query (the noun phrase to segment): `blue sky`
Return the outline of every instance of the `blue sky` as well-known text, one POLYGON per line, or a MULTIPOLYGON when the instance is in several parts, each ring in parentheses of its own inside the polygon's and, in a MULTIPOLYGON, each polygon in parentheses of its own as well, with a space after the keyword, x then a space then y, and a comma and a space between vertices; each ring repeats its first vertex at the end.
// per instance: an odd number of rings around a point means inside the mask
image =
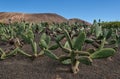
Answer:
POLYGON ((117 21, 119 20, 120 22, 120 0, 0 0, 0 12, 16 12, 33 13, 56 13, 61 15, 68 19, 71 18, 79 18, 85 20, 89 22, 93 22, 94 19, 98 20, 99 19, 103 20, 104 21, 117 21))

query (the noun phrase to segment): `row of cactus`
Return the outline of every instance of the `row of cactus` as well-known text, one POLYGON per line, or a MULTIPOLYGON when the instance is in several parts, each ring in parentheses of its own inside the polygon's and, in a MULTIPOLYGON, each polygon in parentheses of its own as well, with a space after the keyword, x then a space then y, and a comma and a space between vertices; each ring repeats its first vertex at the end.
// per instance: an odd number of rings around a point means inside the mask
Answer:
MULTIPOLYGON (((74 74, 78 73, 79 69, 78 67, 80 62, 81 63, 88 65, 91 65, 93 60, 93 59, 97 59, 104 58, 111 56, 115 54, 115 50, 112 48, 105 48, 97 49, 93 51, 88 50, 84 51, 86 50, 83 50, 83 47, 85 43, 86 39, 86 35, 84 31, 80 31, 78 36, 74 38, 71 38, 67 30, 65 28, 64 31, 64 35, 56 36, 56 42, 62 50, 64 52, 68 54, 66 56, 66 54, 59 57, 57 57, 58 62, 59 61, 63 64, 70 64, 71 66, 72 71, 74 74), (66 38, 67 41, 66 42, 63 46, 60 41, 64 38, 66 38)), ((51 53, 47 56, 54 58, 56 58, 56 57, 57 56, 52 53, 51 53)), ((101 45, 103 45, 102 42, 101 45)))
POLYGON ((14 49, 10 51, 7 51, 7 52, 0 47, 0 54, 1 58, 0 59, 5 59, 13 55, 15 55, 19 53, 24 55, 30 58, 35 58, 40 56, 43 55, 47 56, 62 63, 63 64, 70 64, 72 72, 75 74, 79 72, 79 64, 82 63, 88 65, 92 65, 93 59, 107 58, 108 57, 112 56, 116 53, 116 49, 119 45, 120 43, 120 39, 119 30, 114 28, 103 28, 101 24, 101 23, 94 22, 94 24, 93 25, 88 27, 86 26, 81 26, 80 24, 76 24, 70 25, 66 23, 64 23, 58 24, 54 23, 50 25, 49 24, 45 22, 46 23, 35 24, 31 23, 21 22, 22 23, 7 24, 9 25, 1 24, 0 27, 0 41, 6 41, 13 40, 14 44, 14 49), (31 46, 33 54, 30 54, 21 49, 24 44, 28 44, 31 46), (59 56, 55 55, 53 51, 57 49, 58 48, 60 48, 66 54, 59 56), (84 48, 85 44, 89 44, 93 46, 95 47, 93 48, 89 48, 88 50, 84 50, 84 48), (36 40, 35 39, 37 33, 40 37, 39 42, 38 44, 36 40), (104 45, 112 45, 110 44, 115 45, 115 46, 111 48, 108 48, 104 45), (38 51, 38 46, 40 49, 40 51, 38 51), (50 42, 54 42, 54 44, 52 43, 50 42))

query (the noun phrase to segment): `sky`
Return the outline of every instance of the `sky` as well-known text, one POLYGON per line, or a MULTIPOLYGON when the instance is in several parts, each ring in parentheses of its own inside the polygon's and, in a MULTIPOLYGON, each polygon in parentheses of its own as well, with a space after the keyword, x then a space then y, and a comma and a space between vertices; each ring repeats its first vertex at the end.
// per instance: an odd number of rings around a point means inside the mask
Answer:
POLYGON ((68 19, 73 18, 79 18, 83 20, 85 20, 92 23, 94 19, 99 20, 97 19, 101 19, 101 21, 120 21, 120 0, 0 0, 0 12, 15 12, 32 13, 55 13, 60 15, 63 16, 68 19))

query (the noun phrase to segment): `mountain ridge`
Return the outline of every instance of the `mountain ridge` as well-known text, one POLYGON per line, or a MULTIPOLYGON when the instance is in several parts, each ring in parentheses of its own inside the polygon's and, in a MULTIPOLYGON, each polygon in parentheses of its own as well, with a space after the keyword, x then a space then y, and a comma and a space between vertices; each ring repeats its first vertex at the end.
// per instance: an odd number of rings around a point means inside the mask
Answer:
POLYGON ((67 19, 62 16, 55 13, 24 13, 10 12, 0 12, 0 22, 4 23, 8 23, 9 21, 13 22, 17 22, 24 21, 35 23, 44 22, 54 23, 53 22, 57 23, 68 22, 71 24, 76 22, 81 23, 83 23, 87 25, 91 25, 92 24, 88 22, 80 19, 76 18, 67 19))

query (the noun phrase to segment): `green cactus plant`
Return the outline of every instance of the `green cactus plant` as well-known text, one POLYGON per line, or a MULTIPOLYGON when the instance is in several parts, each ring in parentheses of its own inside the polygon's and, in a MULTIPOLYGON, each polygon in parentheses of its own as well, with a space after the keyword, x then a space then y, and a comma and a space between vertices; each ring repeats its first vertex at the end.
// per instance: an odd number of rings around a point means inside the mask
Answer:
POLYGON ((94 23, 87 32, 87 30, 86 25, 80 24, 77 23, 72 25, 68 25, 68 23, 56 24, 51 25, 51 28, 50 25, 47 23, 41 23, 37 25, 36 24, 23 22, 21 23, 9 24, 8 27, 6 27, 7 25, 2 24, 1 26, 0 24, 0 40, 8 41, 9 40, 13 40, 14 38, 14 43, 15 49, 12 50, 8 52, 6 52, 0 48, 0 59, 5 59, 11 56, 15 55, 19 53, 28 57, 33 58, 43 55, 47 56, 62 63, 63 64, 67 65, 67 64, 71 65, 71 69, 74 74, 78 73, 79 69, 79 64, 82 63, 88 65, 92 65, 93 59, 97 59, 106 58, 112 56, 116 53, 115 49, 111 48, 108 48, 104 45, 109 44, 115 44, 115 48, 116 46, 117 48, 120 43, 120 36, 119 34, 120 30, 118 27, 114 28, 113 26, 108 27, 104 27, 100 22, 98 24, 95 20, 94 23), (33 54, 26 53, 25 51, 21 49, 21 40, 30 45, 31 45, 32 50, 33 54), (52 52, 58 48, 61 48, 64 53, 65 51, 65 55, 57 56, 52 52), (90 44, 94 46, 94 48, 89 48, 88 50, 84 49, 84 48, 86 44, 90 44), (40 39, 39 44, 37 42, 35 39, 36 33, 40 34, 40 39), (38 51, 38 45, 40 46, 40 51, 38 51), (49 30, 50 34, 48 32, 49 30))
POLYGON ((40 50, 44 52, 40 52, 39 55, 44 55, 43 54, 45 55, 53 59, 56 59, 57 61, 58 58, 55 54, 50 51, 50 50, 54 50, 58 48, 58 45, 57 44, 53 44, 51 47, 50 42, 51 39, 50 36, 46 35, 46 33, 43 33, 41 36, 40 42, 39 43, 39 47, 42 49, 40 50), (41 53, 42 53, 42 54, 41 54, 41 53))
MULTIPOLYGON (((82 48, 84 44, 86 41, 86 35, 84 31, 80 31, 78 36, 72 39, 69 35, 67 31, 67 30, 64 29, 65 35, 67 40, 64 46, 59 42, 61 41, 56 40, 56 42, 62 50, 66 53, 68 53, 68 55, 66 55, 60 56, 58 60, 63 64, 71 64, 71 68, 73 73, 75 74, 78 73, 79 69, 78 67, 80 62, 81 63, 88 65, 91 65, 93 61, 92 60, 96 58, 94 57, 99 58, 105 58, 111 56, 115 54, 115 50, 111 48, 104 48, 105 41, 105 37, 102 41, 102 43, 101 43, 99 48, 95 50, 83 51, 82 48)), ((93 42, 93 40, 91 41, 90 39, 90 42, 87 38, 87 42, 91 43, 92 42, 93 42)))
POLYGON ((6 52, 0 48, 0 55, 1 55, 0 59, 3 60, 10 57, 10 56, 17 55, 15 54, 19 53, 28 57, 30 57, 32 56, 26 53, 22 50, 18 48, 15 48, 15 49, 8 52, 6 52))
POLYGON ((63 56, 59 57, 59 61, 64 64, 71 64, 71 68, 73 73, 77 73, 79 70, 79 68, 78 67, 80 62, 83 63, 80 61, 84 61, 82 60, 87 61, 80 57, 78 60, 78 56, 89 56, 89 52, 82 51, 82 47, 85 41, 86 37, 85 32, 83 32, 81 31, 78 36, 78 37, 73 40, 72 39, 69 35, 67 30, 64 29, 64 33, 66 37, 67 41, 65 44, 65 46, 64 46, 60 43, 61 42, 56 40, 59 46, 64 52, 68 53, 68 55, 67 56, 63 56))

